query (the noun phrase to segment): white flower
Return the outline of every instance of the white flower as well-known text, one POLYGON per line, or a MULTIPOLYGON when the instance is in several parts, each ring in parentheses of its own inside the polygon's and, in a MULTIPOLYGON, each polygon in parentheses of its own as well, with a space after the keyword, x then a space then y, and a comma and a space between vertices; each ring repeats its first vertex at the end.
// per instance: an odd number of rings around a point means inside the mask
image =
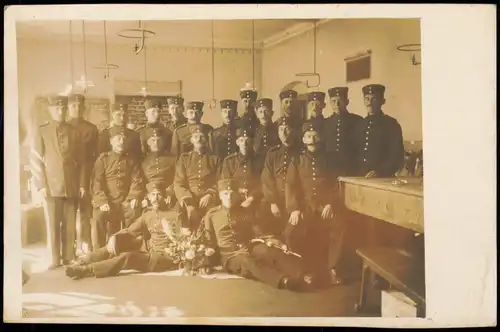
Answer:
POLYGON ((186 250, 185 257, 187 260, 191 260, 194 259, 195 255, 195 252, 192 250, 188 250, 187 252, 186 250))
POLYGON ((185 236, 189 236, 191 233, 191 231, 187 228, 182 228, 181 230, 181 234, 185 236))
POLYGON ((215 252, 215 250, 211 248, 207 248, 205 251, 205 255, 208 256, 212 256, 215 252))

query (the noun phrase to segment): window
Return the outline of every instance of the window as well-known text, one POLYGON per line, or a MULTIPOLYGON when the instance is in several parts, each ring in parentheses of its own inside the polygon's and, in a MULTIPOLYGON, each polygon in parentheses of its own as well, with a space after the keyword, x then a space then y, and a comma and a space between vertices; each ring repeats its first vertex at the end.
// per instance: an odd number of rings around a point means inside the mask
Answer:
POLYGON ((365 79, 369 79, 371 75, 371 51, 366 52, 366 53, 349 58, 345 59, 346 65, 346 82, 348 83, 358 81, 365 79))

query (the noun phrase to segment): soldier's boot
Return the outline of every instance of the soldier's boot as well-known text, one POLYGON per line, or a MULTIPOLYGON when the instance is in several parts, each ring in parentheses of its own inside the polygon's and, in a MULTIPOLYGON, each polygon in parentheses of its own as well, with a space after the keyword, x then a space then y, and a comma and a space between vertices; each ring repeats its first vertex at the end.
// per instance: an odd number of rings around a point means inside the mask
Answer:
POLYGON ((285 277, 280 281, 279 288, 297 292, 308 292, 313 290, 313 282, 312 277, 308 275, 304 275, 303 277, 299 278, 295 278, 285 277))
POLYGON ((73 266, 69 266, 65 267, 65 272, 66 276, 71 278, 74 280, 81 279, 86 277, 90 277, 94 275, 92 268, 88 265, 71 265, 73 266))

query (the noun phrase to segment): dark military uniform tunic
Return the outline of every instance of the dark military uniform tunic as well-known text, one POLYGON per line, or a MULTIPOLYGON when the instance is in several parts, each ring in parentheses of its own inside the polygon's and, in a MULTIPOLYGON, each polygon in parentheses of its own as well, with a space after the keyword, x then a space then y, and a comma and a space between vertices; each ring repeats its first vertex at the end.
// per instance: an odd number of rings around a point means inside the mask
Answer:
MULTIPOLYGON (((180 126, 175 130, 173 134, 171 151, 177 158, 184 153, 192 151, 193 147, 190 141, 192 133, 191 134, 190 128, 193 124, 186 123, 186 124, 180 126)), ((203 129, 202 130, 205 135, 207 139, 208 147, 213 152, 213 129, 211 125, 205 124, 196 124, 196 126, 201 125, 203 129)))
POLYGON ((166 128, 159 122, 157 123, 149 123, 136 129, 139 134, 141 143, 141 147, 143 155, 150 152, 149 147, 147 141, 152 135, 153 131, 156 131, 163 141, 164 145, 164 151, 169 151, 171 145, 168 145, 170 138, 169 134, 166 128))
POLYGON ((355 139, 354 134, 356 127, 362 119, 362 117, 358 115, 350 113, 343 113, 339 114, 334 114, 326 120, 325 141, 327 153, 333 157, 334 165, 335 168, 339 174, 347 176, 355 174, 355 139))
POLYGON ((236 121, 229 124, 229 125, 225 124, 215 129, 213 133, 214 145, 214 152, 219 158, 223 159, 229 155, 238 151, 238 147, 236 144, 236 132, 238 125, 236 121))
POLYGON ((165 127, 167 131, 166 133, 166 137, 167 139, 165 143, 167 151, 172 151, 172 146, 173 134, 175 130, 176 129, 181 126, 185 124, 186 124, 187 121, 185 117, 181 117, 176 121, 171 120, 171 119, 165 122, 165 127))
POLYGON ((260 123, 255 113, 255 110, 251 109, 250 108, 247 113, 243 114, 240 118, 239 122, 241 127, 246 128, 248 132, 248 135, 253 138, 254 137, 258 127, 259 127, 260 123))
POLYGON ((175 157, 170 155, 165 152, 149 152, 144 158, 141 164, 141 166, 146 183, 153 183, 163 185, 168 188, 167 189, 166 195, 173 196, 173 182, 175 171, 175 157))
POLYGON ((276 123, 271 123, 266 127, 259 125, 256 131, 253 142, 253 146, 256 160, 259 166, 261 172, 264 165, 266 155, 268 150, 272 147, 281 143, 278 134, 278 127, 276 123))
POLYGON ((138 201, 138 207, 144 195, 144 182, 139 163, 127 153, 122 154, 118 154, 114 152, 107 152, 100 155, 95 164, 93 187, 93 194, 92 203, 95 208, 94 210, 93 244, 95 249, 102 247, 106 242, 105 238, 119 229, 122 222, 127 226, 133 222, 140 212, 139 208, 131 209, 129 202, 134 199, 138 201), (103 212, 98 208, 107 203, 110 207, 110 212, 103 212))
POLYGON ((226 157, 222 163, 220 179, 227 179, 231 178, 236 180, 240 194, 242 194, 244 198, 250 197, 254 198, 254 204, 258 204, 262 196, 260 181, 260 166, 256 161, 253 154, 242 155, 241 153, 237 152, 226 157))
POLYGON ((199 200, 204 196, 208 194, 212 194, 214 199, 217 199, 217 179, 220 172, 220 168, 221 160, 216 156, 208 152, 204 153, 200 153, 196 151, 191 151, 181 155, 176 164, 174 180, 174 190, 176 198, 178 202, 178 210, 179 216, 184 227, 193 228, 197 228, 205 211, 198 209, 199 200), (185 210, 187 206, 194 206, 198 213, 194 219, 190 221, 186 219, 185 210))
POLYGON ((365 117, 358 125, 355 130, 355 149, 356 157, 357 175, 362 176, 366 175, 369 171, 376 171, 378 177, 391 177, 404 165, 404 150, 402 132, 401 127, 396 119, 382 113, 365 117))
POLYGON ((296 257, 284 254, 281 250, 259 243, 255 244, 249 242, 254 238, 260 238, 264 239, 272 237, 263 233, 258 226, 252 223, 252 219, 248 217, 247 212, 242 208, 238 206, 230 210, 221 206, 217 206, 208 211, 204 219, 206 241, 208 246, 218 249, 224 268, 230 273, 250 279, 256 279, 277 288, 283 277, 301 277, 305 272, 301 261, 296 257))
POLYGON ((116 243, 118 245, 120 241, 130 241, 129 244, 120 244, 121 247, 128 247, 128 250, 121 250, 117 252, 117 256, 110 255, 105 247, 84 257, 83 262, 91 266, 95 276, 99 278, 118 275, 120 271, 131 269, 143 272, 161 272, 176 269, 177 265, 173 263, 173 260, 165 251, 171 241, 170 237, 166 234, 163 228, 162 221, 170 215, 164 211, 151 209, 146 212, 128 227, 115 234, 117 238, 116 243), (139 251, 140 247, 135 244, 137 238, 142 238, 146 244, 146 251, 139 251))
MULTIPOLYGON (((139 160, 142 156, 142 149, 140 137, 139 133, 137 131, 130 129, 126 127, 123 127, 123 131, 125 135, 126 141, 127 150, 133 158, 135 158, 139 160)), ((100 154, 104 152, 108 152, 112 150, 112 147, 110 141, 110 127, 103 130, 99 135, 98 152, 100 154)))

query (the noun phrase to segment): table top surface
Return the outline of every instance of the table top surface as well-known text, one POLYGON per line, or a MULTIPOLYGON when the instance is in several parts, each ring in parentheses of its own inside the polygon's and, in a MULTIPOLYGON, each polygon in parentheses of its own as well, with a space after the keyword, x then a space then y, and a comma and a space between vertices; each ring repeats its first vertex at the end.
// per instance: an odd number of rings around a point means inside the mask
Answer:
POLYGON ((341 182, 363 186, 375 188, 383 190, 397 192, 417 196, 423 197, 423 179, 414 177, 373 178, 355 177, 340 177, 339 180, 341 182), (393 183, 396 181, 400 182, 397 184, 393 183))

